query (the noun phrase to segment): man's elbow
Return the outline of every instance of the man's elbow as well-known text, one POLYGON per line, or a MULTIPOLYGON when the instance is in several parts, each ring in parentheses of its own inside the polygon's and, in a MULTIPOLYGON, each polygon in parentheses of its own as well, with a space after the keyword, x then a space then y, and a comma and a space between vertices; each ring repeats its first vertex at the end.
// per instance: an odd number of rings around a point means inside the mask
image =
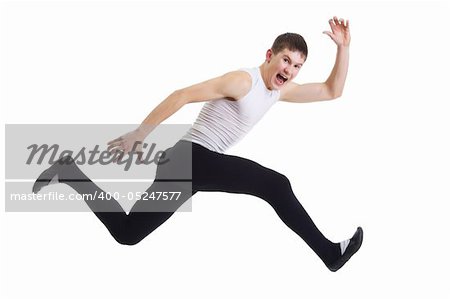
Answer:
POLYGON ((330 100, 334 100, 340 98, 342 96, 342 92, 340 90, 339 92, 335 92, 331 94, 331 96, 330 100))
POLYGON ((338 98, 342 96, 343 90, 339 88, 334 87, 326 82, 325 82, 324 86, 326 87, 324 88, 325 94, 324 98, 327 100, 333 100, 338 98))
POLYGON ((330 92, 328 93, 322 97, 322 100, 329 101, 337 99, 340 97, 341 97, 342 93, 334 92, 336 93, 332 92, 330 92))
POLYGON ((183 98, 185 94, 185 93, 184 89, 176 89, 178 90, 174 90, 170 95, 171 97, 176 98, 183 98))
POLYGON ((190 103, 189 98, 185 89, 177 89, 171 93, 169 97, 180 106, 185 106, 183 105, 190 103))
POLYGON ((186 104, 200 102, 205 101, 201 95, 199 88, 188 87, 188 88, 179 89, 174 91, 171 96, 181 105, 185 105, 186 104))
POLYGON ((343 93, 343 90, 337 89, 335 89, 329 88, 327 93, 327 97, 330 101, 331 100, 337 99, 341 97, 343 93))

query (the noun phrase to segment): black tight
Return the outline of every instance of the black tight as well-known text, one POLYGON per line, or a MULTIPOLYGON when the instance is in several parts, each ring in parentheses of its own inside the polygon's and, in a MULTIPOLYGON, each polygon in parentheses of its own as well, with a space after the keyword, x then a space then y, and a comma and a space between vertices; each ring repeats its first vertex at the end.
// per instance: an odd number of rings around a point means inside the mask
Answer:
MULTIPOLYGON (((304 240, 323 261, 327 265, 335 261, 340 256, 339 245, 328 240, 317 228, 292 191, 291 184, 286 176, 248 159, 236 156, 222 154, 211 151, 200 145, 181 140, 171 149, 173 157, 179 148, 185 146, 192 146, 192 190, 182 192, 180 205, 198 191, 217 191, 248 194, 261 198, 271 205, 281 220, 304 240)), ((145 208, 151 201, 138 201, 127 216, 122 208, 115 200, 99 201, 85 201, 118 242, 122 244, 132 245, 139 242, 173 215, 173 212, 149 212, 145 208)), ((75 175, 76 180, 63 181, 81 194, 91 194, 105 192, 82 173, 75 164, 71 164, 71 176, 75 175)), ((181 188, 177 182, 167 182, 160 178, 166 178, 167 170, 159 165, 155 181, 146 192, 166 190, 176 190, 181 188)))

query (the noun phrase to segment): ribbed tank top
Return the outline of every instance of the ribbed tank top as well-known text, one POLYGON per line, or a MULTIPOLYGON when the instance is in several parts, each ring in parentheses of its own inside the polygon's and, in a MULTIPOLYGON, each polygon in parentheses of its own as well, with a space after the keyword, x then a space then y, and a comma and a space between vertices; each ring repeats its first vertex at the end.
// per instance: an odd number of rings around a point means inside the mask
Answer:
POLYGON ((233 145, 243 138, 263 116, 268 110, 280 97, 280 92, 276 90, 268 90, 261 75, 259 67, 247 69, 239 69, 250 73, 252 80, 252 86, 250 91, 242 98, 238 100, 232 100, 224 98, 212 100, 204 104, 194 124, 181 139, 194 142, 216 152, 223 153, 233 145))

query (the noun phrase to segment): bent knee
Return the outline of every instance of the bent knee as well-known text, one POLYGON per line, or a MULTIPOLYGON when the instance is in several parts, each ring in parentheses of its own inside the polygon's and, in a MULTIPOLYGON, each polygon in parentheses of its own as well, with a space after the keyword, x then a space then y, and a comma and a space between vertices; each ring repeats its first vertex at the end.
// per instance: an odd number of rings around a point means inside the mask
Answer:
POLYGON ((274 171, 270 176, 268 184, 269 183, 272 187, 279 188, 286 188, 291 186, 289 178, 285 175, 274 171))
POLYGON ((113 234, 114 239, 120 244, 123 245, 127 245, 129 246, 138 244, 138 243, 143 239, 139 237, 131 234, 126 233, 122 233, 120 234, 113 234))
POLYGON ((288 177, 280 173, 274 171, 267 176, 260 182, 259 191, 259 196, 261 197, 270 203, 274 201, 278 201, 281 199, 286 200, 292 192, 291 184, 288 177))
POLYGON ((130 246, 138 244, 141 240, 141 239, 124 238, 119 238, 121 239, 116 238, 116 240, 119 244, 123 245, 127 245, 130 246))

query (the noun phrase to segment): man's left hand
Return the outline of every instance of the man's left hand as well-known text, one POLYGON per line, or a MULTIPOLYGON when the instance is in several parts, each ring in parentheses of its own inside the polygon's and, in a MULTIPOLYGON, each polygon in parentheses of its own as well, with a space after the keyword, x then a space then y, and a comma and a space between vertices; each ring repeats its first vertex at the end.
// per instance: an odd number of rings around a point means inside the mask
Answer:
POLYGON ((329 23, 331 28, 331 32, 329 31, 324 31, 323 33, 328 35, 336 44, 339 48, 341 46, 348 47, 351 39, 349 25, 349 20, 339 19, 335 16, 331 20, 330 18, 329 23))

